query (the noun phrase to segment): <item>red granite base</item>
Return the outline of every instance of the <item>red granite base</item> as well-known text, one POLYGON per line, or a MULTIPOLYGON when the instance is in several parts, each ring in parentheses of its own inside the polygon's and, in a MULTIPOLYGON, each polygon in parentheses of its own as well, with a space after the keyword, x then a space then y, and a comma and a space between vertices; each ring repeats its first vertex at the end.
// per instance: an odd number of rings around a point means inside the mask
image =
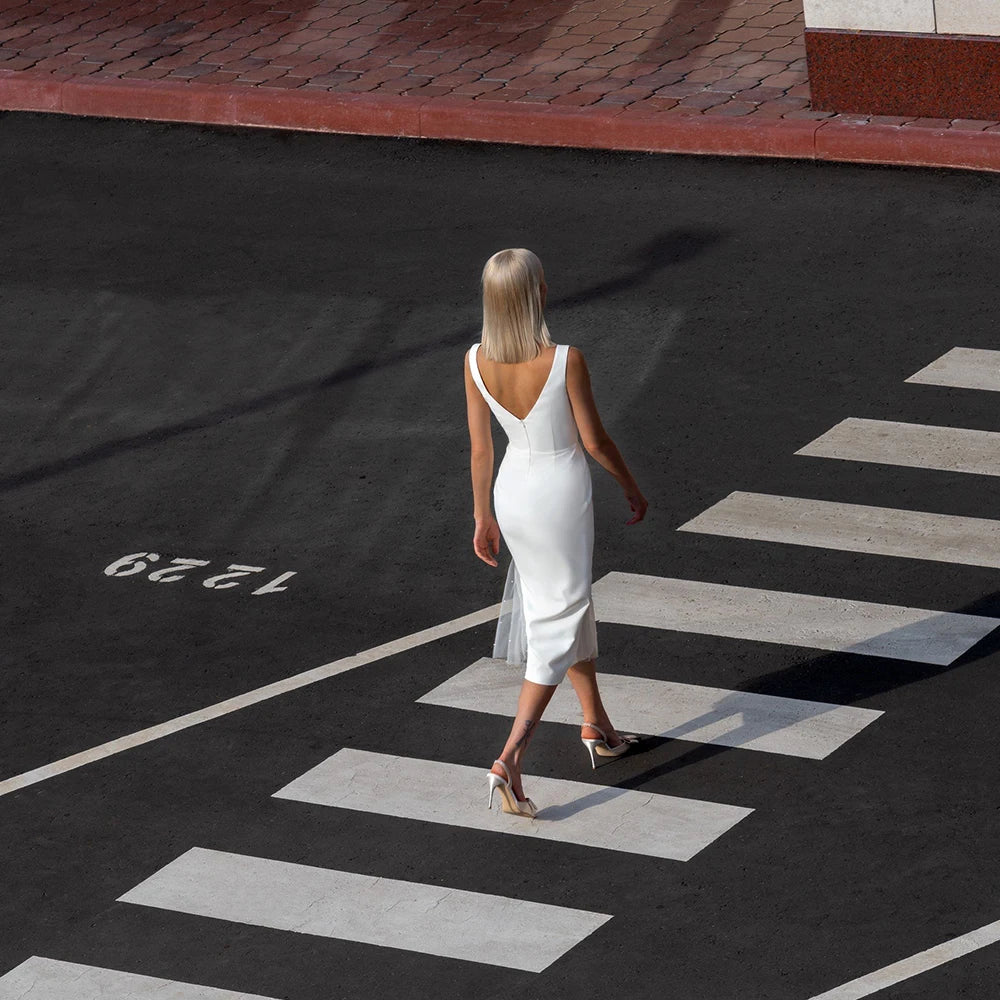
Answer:
POLYGON ((813 109, 848 113, 952 119, 1000 119, 1000 38, 958 35, 912 34, 808 28, 804 32, 813 109))

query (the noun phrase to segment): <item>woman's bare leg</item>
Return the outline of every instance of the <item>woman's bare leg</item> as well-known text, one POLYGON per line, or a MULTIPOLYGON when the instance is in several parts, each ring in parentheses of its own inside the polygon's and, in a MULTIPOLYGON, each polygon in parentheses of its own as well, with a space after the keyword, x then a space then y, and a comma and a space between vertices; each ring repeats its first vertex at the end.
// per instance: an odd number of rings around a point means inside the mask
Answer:
MULTIPOLYGON (((519 697, 517 713, 507 742, 499 758, 505 763, 510 774, 512 787, 517 798, 522 800, 525 798, 521 784, 521 761, 527 746, 557 685, 542 685, 524 679, 519 697)), ((495 763, 491 769, 503 777, 503 770, 495 763)))
MULTIPOLYGON (((602 729, 608 740, 608 745, 612 747, 617 746, 621 741, 613 727, 601 700, 597 682, 595 662, 591 660, 584 660, 576 663, 569 668, 568 675, 581 705, 584 722, 593 722, 602 729)), ((601 734, 589 726, 584 725, 580 734, 587 738, 600 738, 601 734)))

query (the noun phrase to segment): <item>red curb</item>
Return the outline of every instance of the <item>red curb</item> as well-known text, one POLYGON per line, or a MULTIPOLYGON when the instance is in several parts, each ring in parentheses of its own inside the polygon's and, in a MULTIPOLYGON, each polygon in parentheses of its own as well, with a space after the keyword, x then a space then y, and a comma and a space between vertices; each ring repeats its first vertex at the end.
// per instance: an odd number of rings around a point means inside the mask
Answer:
MULTIPOLYGON (((345 132, 393 136, 419 137, 419 110, 424 101, 409 97, 379 97, 362 94, 340 94, 323 91, 298 91, 276 88, 216 85, 153 80, 111 80, 91 81, 85 77, 63 81, 59 111, 70 114, 212 124, 286 128, 300 130, 345 132)), ((0 80, 0 104, 6 104, 4 83, 0 80)))
POLYGON ((527 108, 514 102, 448 96, 427 100, 420 112, 421 136, 425 138, 451 139, 514 143, 527 145, 613 148, 601 145, 602 132, 621 110, 610 112, 562 105, 532 104, 527 108))
POLYGON ((1000 135, 987 132, 933 128, 905 125, 857 124, 823 121, 816 133, 816 159, 824 160, 935 167, 960 168, 1000 172, 1000 135))
POLYGON ((754 156, 1000 171, 1000 132, 955 130, 906 125, 859 124, 828 119, 734 118, 708 114, 649 113, 459 97, 380 96, 311 90, 137 79, 78 77, 58 81, 47 74, 0 70, 0 110, 47 112, 215 125, 248 126, 414 138, 468 140, 532 145, 711 155, 754 156))
POLYGON ((817 122, 774 119, 754 121, 705 115, 644 115, 624 113, 616 118, 610 134, 621 144, 614 148, 645 149, 652 151, 715 155, 756 156, 811 159, 814 155, 814 138, 817 122))
POLYGON ((129 80, 127 87, 114 80, 93 81, 84 77, 64 81, 60 96, 60 112, 73 115, 152 119, 164 121, 190 121, 196 116, 206 121, 225 121, 232 117, 235 98, 225 89, 203 85, 189 90, 176 85, 160 86, 153 80, 129 80))
POLYGON ((31 77, 27 73, 9 71, 0 71, 0 108, 6 110, 45 111, 61 112, 63 81, 57 80, 48 75, 31 77))
POLYGON ((814 121, 781 121, 753 122, 697 115, 641 114, 562 105, 532 105, 529 110, 512 102, 451 97, 428 100, 420 110, 421 137, 503 142, 522 144, 659 152, 814 158, 814 136, 818 123, 814 121))

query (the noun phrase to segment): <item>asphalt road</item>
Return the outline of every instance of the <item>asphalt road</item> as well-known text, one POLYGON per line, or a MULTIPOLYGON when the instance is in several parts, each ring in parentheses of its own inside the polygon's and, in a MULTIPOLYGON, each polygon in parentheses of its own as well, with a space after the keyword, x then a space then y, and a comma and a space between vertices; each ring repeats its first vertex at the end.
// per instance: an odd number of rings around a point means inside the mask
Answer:
MULTIPOLYGON (((636 526, 616 484, 592 461, 596 518, 594 579, 619 571, 1000 617, 994 568, 682 532, 675 529, 735 490, 988 518, 997 516, 995 477, 793 455, 846 416, 998 430, 997 394, 903 383, 954 346, 995 349, 1000 178, 953 172, 418 142, 6 113, 0 117, 2 402, 3 686, 0 781, 278 680, 496 604, 508 556, 494 570, 474 557, 463 380, 464 351, 477 339, 479 270, 497 248, 530 246, 545 264, 552 338, 584 351, 603 418, 651 505, 636 526), (110 564, 141 551, 158 554, 143 573, 109 575, 110 564), (170 584, 147 577, 174 558, 202 561, 170 584), (229 571, 237 587, 201 585, 229 571)), ((0 795, 0 977, 33 955, 289 1000, 500 997, 803 1000, 998 919, 996 767, 999 643, 991 636, 948 666, 599 622, 600 671, 881 710, 885 715, 822 761, 667 738, 594 773, 572 728, 543 722, 530 749, 533 773, 754 808, 753 813, 686 863, 273 798, 274 792, 343 747, 488 768, 510 727, 507 718, 416 703, 419 697, 492 650, 490 621, 0 795), (120 896, 194 846, 611 914, 613 918, 540 973, 119 902, 120 896)), ((997 949, 985 948, 879 993, 886 1000, 991 997, 1000 971, 997 949)))

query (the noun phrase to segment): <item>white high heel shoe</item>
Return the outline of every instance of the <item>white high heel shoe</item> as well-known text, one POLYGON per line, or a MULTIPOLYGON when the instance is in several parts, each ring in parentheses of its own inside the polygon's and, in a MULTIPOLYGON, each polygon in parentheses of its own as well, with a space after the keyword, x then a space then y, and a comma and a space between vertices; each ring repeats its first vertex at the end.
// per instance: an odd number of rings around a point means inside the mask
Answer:
POLYGON ((603 730, 592 722, 583 722, 584 726, 594 729, 601 734, 601 739, 590 739, 581 737, 581 741, 589 751, 593 769, 597 769, 595 753, 605 757, 618 757, 626 753, 629 747, 639 742, 639 737, 634 734, 618 734, 622 742, 613 748, 608 745, 607 737, 603 730))
POLYGON ((529 797, 522 801, 517 799, 510 784, 510 773, 504 762, 498 759, 493 764, 500 764, 506 775, 506 779, 492 771, 488 771, 489 795, 488 808, 492 808, 493 792, 498 789, 500 790, 502 810, 507 813, 534 818, 538 809, 529 797))

